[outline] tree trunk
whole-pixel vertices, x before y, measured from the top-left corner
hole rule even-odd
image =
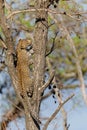
[[[34,53],[35,51],[34,58],[34,66],[35,64],[34,71],[34,80],[35,78],[34,85],[34,99],[36,100],[35,104],[35,108],[34,108],[37,113],[39,112],[39,108],[40,104],[39,99],[38,99],[40,96],[38,92],[38,88],[42,87],[42,86],[44,82],[44,77],[45,67],[45,63],[46,47],[47,41],[48,27],[47,29],[48,25],[48,21],[47,23],[48,19],[47,21],[48,17],[48,12],[46,11],[44,11],[45,8],[47,8],[48,2],[48,0],[45,0],[45,3],[44,0],[37,0],[36,3],[35,7],[36,9],[43,8],[43,9],[42,11],[38,12],[40,11],[36,11],[36,22],[34,34]]]
[[[42,8],[43,10],[40,11],[40,13],[37,9],[36,12],[35,11],[36,15],[36,20],[34,34],[34,91],[33,98],[34,102],[33,109],[36,113],[38,116],[39,117],[40,106],[40,102],[39,99],[41,95],[38,91],[39,88],[42,87],[42,86],[44,82],[44,77],[45,67],[45,63],[46,47],[47,42],[48,26],[48,21],[47,23],[48,19],[47,21],[48,17],[48,12],[44,10],[46,7],[47,9],[48,1],[49,0],[36,0],[35,6],[35,10],[36,9]],[[38,130],[38,126],[37,128],[36,126],[31,118],[31,116],[29,120],[26,114],[26,120],[27,130]],[[29,121],[29,125],[28,123]]]
[[[25,118],[26,126],[26,130],[39,130],[38,126],[35,125],[34,121],[31,116],[32,115],[26,115],[25,113]]]

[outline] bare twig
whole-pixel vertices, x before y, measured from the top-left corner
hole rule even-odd
[[[7,49],[7,47],[5,43],[1,37],[0,38],[0,43],[1,43],[3,48],[6,49]]]
[[[82,72],[80,64],[79,57],[76,50],[75,46],[72,40],[73,39],[70,39],[71,43],[70,41],[70,47],[71,47],[75,57],[76,66],[77,68],[78,76],[80,81],[82,94],[85,102],[87,105],[87,96],[85,88],[85,85]],[[69,34],[67,37],[70,38]]]
[[[43,11],[43,10],[47,12],[48,10],[49,13],[56,14],[60,14],[68,16],[73,19],[78,20],[76,21],[81,21],[83,19],[79,18],[75,18],[74,15],[78,15],[79,13],[79,15],[84,14],[86,14],[87,12],[82,12],[70,14],[66,12],[58,12],[52,9],[48,9],[44,8],[46,9],[38,8],[40,9],[31,8],[29,9],[27,9],[14,11],[7,16],[7,19],[9,19],[13,16],[21,13],[33,12],[38,11]]]
[[[55,38],[54,36],[52,46],[50,50],[46,55],[47,56],[51,54],[53,52],[54,48],[55,41],[58,33],[57,31],[55,34]]]
[[[14,120],[14,122],[18,130],[20,130],[20,129],[16,120]]]
[[[40,101],[41,100],[43,100],[47,98],[52,95],[52,91],[50,91],[50,92],[41,97]]]
[[[49,80],[40,88],[39,89],[39,93],[42,93],[49,85],[52,81],[54,77],[54,71],[53,71],[50,76]]]
[[[53,52],[54,48],[54,42],[55,44],[54,40],[55,41],[53,37],[53,41],[52,46],[50,50],[46,55],[47,56],[51,54]]]
[[[74,95],[73,93],[71,96],[67,98],[64,102],[61,103],[55,111],[51,116],[46,123],[43,128],[43,130],[47,130],[47,128],[49,124],[55,117],[58,113],[64,104],[70,100]]]
[[[19,100],[16,101],[16,103],[13,103],[10,98],[9,101],[14,107],[14,109],[16,108],[23,113],[25,112],[21,109],[21,108],[17,106],[19,104]],[[14,111],[15,110],[13,110],[13,111]]]
[[[61,109],[61,111],[63,118],[63,124],[64,130],[68,130],[67,119],[67,114],[63,106]],[[57,86],[55,89],[54,87],[55,94],[59,102],[60,105],[63,101],[62,98],[62,95]],[[56,85],[56,82],[55,83]]]

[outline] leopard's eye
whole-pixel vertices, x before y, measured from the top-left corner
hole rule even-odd
[[[32,45],[28,45],[26,48],[27,51],[30,51],[32,49]]]

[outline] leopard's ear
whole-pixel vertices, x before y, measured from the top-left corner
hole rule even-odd
[[[19,42],[23,41],[21,40],[23,39],[19,39]]]
[[[30,39],[26,40],[29,42],[27,43],[32,43],[32,40]]]
[[[18,53],[18,50],[20,50],[22,41],[22,39],[19,39],[17,46],[17,48],[16,52]]]

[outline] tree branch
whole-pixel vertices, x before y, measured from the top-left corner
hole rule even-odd
[[[48,81],[40,88],[38,89],[39,91],[39,93],[41,93],[49,86],[52,81],[54,77],[54,70],[50,75],[50,77]]]
[[[67,40],[69,41],[69,45],[71,48],[75,57],[75,61],[77,69],[79,79],[81,86],[82,95],[85,102],[87,105],[87,96],[85,88],[85,85],[82,72],[80,64],[79,57],[76,50],[74,43],[66,27],[65,28],[65,24],[64,24],[62,16],[60,14],[56,15],[60,18],[61,22],[61,24],[59,24],[57,19],[55,18],[54,17],[54,16],[50,14],[50,16],[53,20],[54,18],[55,23],[57,23],[57,26],[61,28],[62,25],[62,28],[64,31],[66,35]]]
[[[32,12],[39,11],[43,11],[43,10],[52,14],[58,14],[56,15],[60,14],[68,16],[73,19],[78,20],[76,21],[81,21],[83,19],[79,18],[75,18],[74,15],[79,15],[86,14],[87,12],[87,11],[83,12],[74,13],[70,14],[66,12],[58,12],[52,9],[48,9],[44,8],[44,9],[41,8],[37,9],[33,8],[29,8],[29,9],[20,10],[14,11],[7,16],[7,19],[9,19],[15,15],[22,13]]]
[[[55,42],[58,32],[56,32],[55,34],[55,38],[54,36],[52,46],[50,50],[46,55],[47,56],[51,54],[54,49],[54,46]]]
[[[63,19],[60,15],[61,19],[61,23],[63,28],[64,28],[66,35],[68,42],[69,40],[69,45],[71,48],[75,57],[75,61],[77,69],[78,75],[80,81],[82,94],[83,96],[83,98],[87,106],[87,96],[85,88],[85,85],[82,72],[80,64],[79,57],[77,53],[77,51],[75,47],[74,43],[71,37],[70,36],[70,35],[67,29],[64,25]]]
[[[55,111],[48,120],[45,124],[43,128],[43,130],[47,130],[47,128],[49,124],[55,117],[58,113],[64,104],[70,100],[74,95],[73,93],[71,96],[67,98],[64,102],[61,103]]]
[[[61,111],[63,118],[63,124],[64,130],[68,130],[67,118],[67,114],[63,106],[61,109]],[[57,99],[60,105],[63,101],[62,98],[62,95],[57,86],[55,89],[54,87],[55,94]],[[56,85],[56,80],[55,83]]]

